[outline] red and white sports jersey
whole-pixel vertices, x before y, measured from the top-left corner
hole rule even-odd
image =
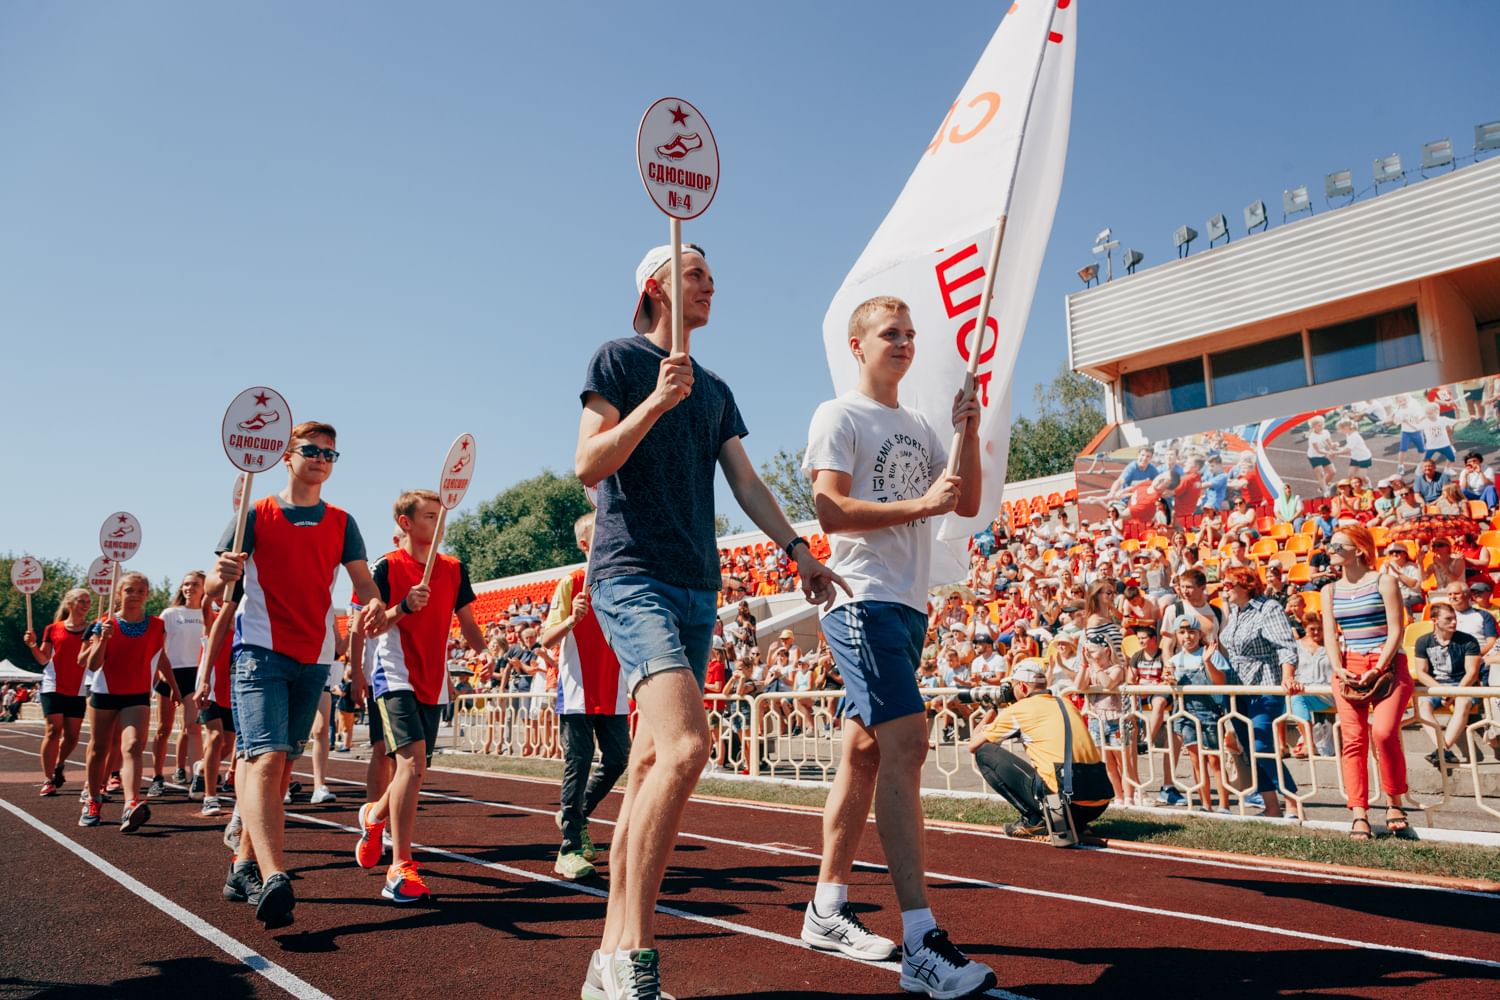
[[[128,695],[146,694],[151,691],[156,662],[164,647],[165,631],[162,620],[155,616],[147,616],[145,633],[134,637],[124,634],[119,617],[112,618],[113,630],[105,650],[104,666],[93,674],[92,692],[97,694]]]
[[[221,645],[213,665],[204,665],[200,651],[198,682],[201,686],[204,670],[209,669],[209,699],[216,705],[223,709],[229,709],[231,705],[231,693],[232,685],[230,671],[232,660],[232,641],[225,640]],[[213,624],[218,613],[206,608],[203,613],[204,623],[201,645],[205,652]]]
[[[431,593],[428,603],[421,611],[401,616],[395,627],[381,634],[376,641],[376,657],[371,679],[372,691],[377,698],[390,691],[412,691],[420,704],[443,704],[448,702],[447,667],[447,644],[452,616],[456,609],[463,574],[460,561],[452,556],[438,554],[428,584]],[[425,566],[400,548],[382,556],[389,606],[395,608],[421,580]]]
[[[618,660],[604,637],[592,605],[589,612],[563,639],[559,659],[559,710],[561,714],[628,714],[628,696],[621,679]],[[571,612],[573,595],[583,587],[584,570],[577,570],[560,580],[554,593],[545,626],[549,628],[562,622]]]
[[[286,517],[275,496],[256,501],[254,546],[248,559],[243,580],[244,594],[237,612],[234,646],[253,645],[273,650],[302,664],[329,663],[335,659],[336,625],[331,591],[343,552],[347,514],[330,504],[316,525],[295,525]]]
[[[64,621],[56,621],[46,627],[40,637],[40,644],[52,643],[52,655],[44,669],[41,689],[42,693],[58,693],[71,696],[83,695],[85,670],[78,659],[86,629],[77,633],[69,632]]]

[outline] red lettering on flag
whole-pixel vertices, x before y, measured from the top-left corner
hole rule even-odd
[[[975,288],[972,297],[956,303],[954,299],[954,292],[966,285],[981,281],[984,276],[983,267],[977,265],[971,270],[955,278],[950,278],[947,272],[969,257],[977,257],[978,253],[977,243],[972,243],[943,260],[939,261],[935,267],[935,274],[947,315],[951,319],[977,308],[980,301],[980,290]]]

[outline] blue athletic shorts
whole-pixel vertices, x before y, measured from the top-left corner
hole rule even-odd
[[[924,614],[903,604],[881,601],[861,601],[840,605],[824,617],[821,622],[825,638],[844,681],[847,703],[846,714],[869,727],[926,710],[915,678],[928,623]]]
[[[252,645],[242,645],[234,651],[232,666],[233,685],[232,698],[233,723],[238,735],[237,754],[249,760],[269,752],[285,752],[290,760],[301,756],[324,692],[329,669],[329,664],[303,664],[275,651]]]
[[[1420,431],[1410,431],[1402,430],[1398,448],[1398,455],[1410,448],[1418,450],[1422,450],[1425,443],[1423,435]]]
[[[591,586],[592,607],[597,614],[601,630],[620,663],[628,692],[633,696],[638,685],[650,675],[684,668],[692,673],[700,689],[704,683],[717,612],[717,594],[713,591],[682,588],[642,575],[627,575],[594,581]]]

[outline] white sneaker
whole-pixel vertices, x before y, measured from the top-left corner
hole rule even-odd
[[[659,952],[654,949],[630,949],[623,961],[614,956],[608,956],[601,971],[605,989],[606,1000],[661,1000],[659,968]]]
[[[202,806],[200,812],[201,816],[210,817],[220,815],[222,811],[220,800],[214,796],[206,796],[202,801]]]
[[[893,957],[896,947],[894,942],[871,932],[861,921],[850,904],[846,902],[831,915],[820,914],[812,903],[807,905],[800,938],[816,949],[840,952],[849,957],[866,961],[884,961]]]
[[[609,1000],[606,983],[612,974],[612,956],[596,949],[591,956],[585,982],[580,992],[580,1000]],[[677,1000],[672,994],[659,990],[659,1000]]]
[[[993,987],[997,981],[994,972],[987,965],[969,960],[949,940],[945,930],[934,929],[927,932],[920,947],[914,952],[909,952],[903,944],[900,980],[900,986],[905,991],[925,994],[935,1000],[955,1000]]]
[[[313,791],[310,800],[312,804],[326,804],[336,801],[337,796],[325,787],[320,786]]]

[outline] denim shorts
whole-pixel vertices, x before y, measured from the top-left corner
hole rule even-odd
[[[249,760],[270,752],[285,752],[290,760],[301,756],[324,692],[329,669],[328,664],[302,664],[284,655],[262,647],[246,644],[235,649],[232,663],[233,721],[238,736],[237,755]]]
[[[928,625],[925,614],[900,603],[881,601],[859,601],[841,605],[822,618],[822,628],[831,653],[843,679],[846,692],[846,714],[869,727],[926,710],[915,678]]]
[[[672,585],[643,575],[627,575],[594,581],[591,586],[592,607],[597,613],[601,630],[620,663],[627,690],[632,697],[640,683],[653,674],[682,669],[691,671],[700,690],[704,683],[714,627],[717,621],[717,593],[709,590],[695,590]]]

